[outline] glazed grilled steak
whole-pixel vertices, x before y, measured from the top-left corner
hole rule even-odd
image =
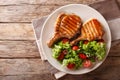
[[[94,40],[101,39],[104,33],[104,32],[101,25],[98,20],[93,18],[94,19],[91,19],[83,24],[82,28],[81,29],[81,35],[76,39],[74,40],[69,44],[73,45],[77,43],[78,41],[82,40],[86,40],[90,41]]]
[[[66,38],[70,39],[74,37],[77,33],[80,33],[81,22],[81,18],[78,16],[74,14],[67,14],[63,13],[59,15],[56,21],[55,26],[55,33],[51,40],[48,42],[48,47],[52,47],[54,43],[58,41],[58,40],[62,38]]]

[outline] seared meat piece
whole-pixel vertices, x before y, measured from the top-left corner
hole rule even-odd
[[[70,39],[74,37],[77,33],[80,33],[81,22],[81,18],[78,16],[74,14],[67,14],[63,13],[59,15],[56,21],[55,28],[55,33],[51,40],[48,42],[48,46],[51,47],[52,47],[54,43],[58,41],[58,40],[62,38],[66,38]]]
[[[104,33],[104,32],[101,25],[98,20],[93,18],[94,19],[91,19],[85,22],[82,27],[81,30],[81,35],[76,39],[74,40],[69,44],[73,45],[77,43],[78,41],[82,40],[86,40],[90,41],[94,40],[101,39]]]

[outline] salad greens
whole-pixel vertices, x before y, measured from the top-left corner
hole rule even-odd
[[[105,55],[106,51],[105,44],[104,42],[93,41],[89,41],[86,43],[83,42],[85,41],[79,41],[79,43],[75,46],[77,46],[79,47],[75,49],[77,50],[73,50],[72,47],[74,46],[71,46],[69,42],[64,43],[61,41],[60,41],[56,43],[52,49],[52,53],[53,52],[52,56],[62,64],[62,66],[66,66],[70,68],[70,67],[74,67],[74,69],[78,69],[83,66],[84,61],[86,60],[90,60],[92,62],[100,61],[103,60],[106,54]],[[71,63],[75,65],[73,66],[69,65],[69,63]]]

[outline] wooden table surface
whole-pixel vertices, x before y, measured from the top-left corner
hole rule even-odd
[[[103,1],[101,0],[0,0],[0,80],[56,80],[52,74],[48,71],[47,64],[46,64],[42,61],[41,61],[40,57],[36,44],[35,39],[32,28],[31,21],[32,19],[39,18],[43,16],[48,15],[57,8],[58,8],[61,6],[72,3],[79,3],[88,4],[100,1]],[[115,43],[115,45],[111,47],[110,53],[105,61],[100,67],[93,71],[87,74],[81,75],[67,75],[61,78],[60,80],[120,80],[120,40],[118,40],[111,43]]]

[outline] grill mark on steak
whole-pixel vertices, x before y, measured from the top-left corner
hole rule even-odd
[[[72,35],[71,31],[67,28],[65,26],[61,25],[61,29],[64,29],[62,31],[63,33],[63,31],[67,33],[65,34],[69,34],[69,36],[73,36]]]
[[[85,26],[88,33],[85,34],[88,34],[88,40],[90,40],[92,36],[91,37],[89,26],[89,24],[86,24]]]
[[[74,21],[79,22],[79,20],[81,20],[79,16],[78,18],[78,16],[73,14],[72,16],[68,16],[72,18],[70,19],[76,20]]]
[[[96,35],[96,37],[100,35],[99,34],[97,30],[93,21],[91,21],[94,28],[93,29]]]
[[[92,41],[96,35],[94,32],[94,28],[92,27],[90,27],[91,32],[92,36],[93,34]],[[89,26],[92,26],[92,24],[90,20]]]
[[[70,24],[72,23],[67,22],[69,23],[66,23],[62,22],[69,27],[73,33],[76,31],[76,28],[72,27],[74,26]]]
[[[65,20],[64,18],[62,22],[64,26],[64,27],[68,29],[71,33],[72,34],[76,33],[75,32],[75,30],[73,30],[73,26],[75,25],[71,25],[67,20],[67,18],[65,18]]]

